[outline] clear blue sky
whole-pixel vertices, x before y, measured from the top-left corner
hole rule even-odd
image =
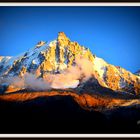
[[[33,47],[38,41],[43,40],[48,41],[52,40],[56,38],[59,31],[64,31],[69,38],[73,41],[77,41],[82,45],[89,47],[93,54],[104,59],[109,63],[122,67],[132,72],[134,72],[140,69],[140,7],[0,7],[0,55],[5,56],[14,56],[19,54]]]

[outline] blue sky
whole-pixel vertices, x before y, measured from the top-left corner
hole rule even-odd
[[[83,45],[87,47],[97,56],[102,58],[108,62],[114,65],[120,66],[132,72],[134,72],[140,69],[140,7],[0,7],[0,55],[5,56],[14,56],[19,54],[31,48],[38,42],[41,40],[50,41],[57,38],[58,31],[62,31],[73,41],[77,41],[81,45]]]

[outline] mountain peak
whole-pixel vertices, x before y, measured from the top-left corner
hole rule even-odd
[[[68,46],[68,45],[70,41],[70,39],[66,36],[64,32],[59,32],[58,35],[57,39],[58,43],[58,45],[64,47]]]
[[[63,32],[58,32],[58,39],[62,38],[60,39],[66,39],[67,37],[65,33]]]

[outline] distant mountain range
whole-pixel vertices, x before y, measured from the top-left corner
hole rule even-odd
[[[136,71],[138,72],[135,72],[136,75],[140,76],[140,70]]]

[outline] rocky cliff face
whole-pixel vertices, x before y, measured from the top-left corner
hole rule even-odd
[[[76,58],[81,57],[90,61],[92,64],[91,66],[93,69],[91,76],[91,78],[96,79],[101,86],[117,91],[121,91],[130,93],[135,94],[139,94],[140,92],[140,77],[120,67],[117,67],[113,65],[109,64],[102,59],[97,57],[91,53],[91,51],[87,48],[78,44],[77,42],[73,42],[63,33],[65,32],[59,32],[58,35],[57,40],[51,41],[53,42],[48,43],[41,41],[33,48],[19,56],[15,57],[0,57],[0,68],[1,86],[3,83],[2,77],[3,78],[11,77],[16,76],[23,78],[26,73],[30,73],[34,74],[38,78],[44,78],[49,74],[55,74],[63,72],[66,69],[75,64],[75,62]]]

